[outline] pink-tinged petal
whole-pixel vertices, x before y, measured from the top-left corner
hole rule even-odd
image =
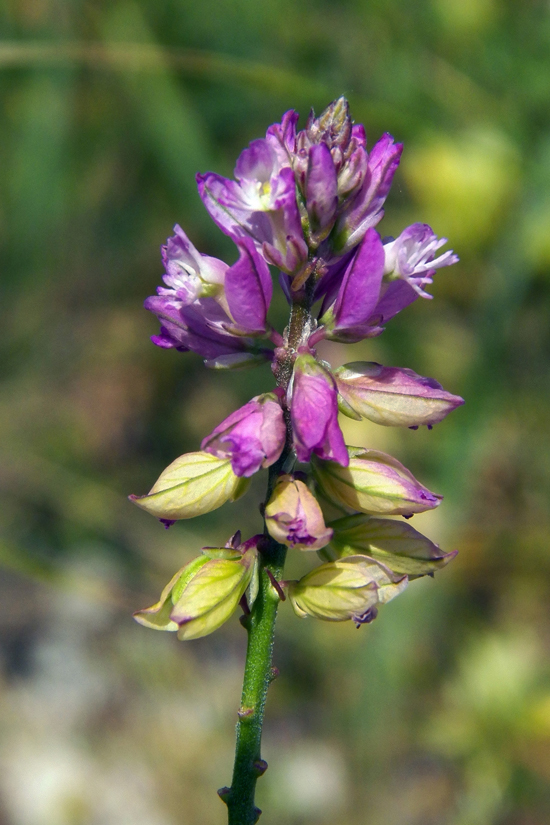
[[[378,302],[383,274],[384,258],[384,252],[382,243],[377,231],[371,228],[367,231],[355,257],[346,272],[343,279],[334,308],[335,324],[335,330],[352,328],[365,322],[371,315]]]
[[[277,163],[275,154],[268,142],[264,139],[258,139],[251,142],[248,147],[242,152],[237,161],[234,172],[236,180],[252,180],[261,183],[269,182],[273,173]]]
[[[367,142],[367,138],[365,130],[363,124],[354,124],[352,127],[352,139],[355,139],[358,145],[366,149]]]
[[[332,538],[333,533],[332,529],[326,527],[321,509],[317,501],[304,482],[289,475],[279,476],[274,490],[265,510],[266,525],[270,534],[276,541],[293,548],[310,551],[316,551],[326,546]]]
[[[272,295],[272,279],[267,265],[257,252],[252,241],[248,239],[243,239],[238,242],[240,254],[239,260],[228,269],[225,278],[225,293],[230,313],[237,326],[248,334],[265,334],[267,313]]]
[[[203,175],[197,175],[197,183],[200,196],[212,219],[225,234],[233,238],[244,237],[248,235],[259,243],[271,236],[268,216],[258,211],[258,205],[251,204],[249,193],[244,192],[238,182],[227,179],[213,173],[207,173]]]
[[[437,507],[443,498],[433,493],[423,485],[396,459],[382,452],[360,448],[348,447],[349,463],[347,467],[333,461],[322,462],[315,460],[312,465],[316,480],[325,498],[337,506],[371,515],[402,515],[406,517]]]
[[[296,126],[300,115],[295,110],[289,110],[283,116],[280,124],[274,124],[268,128],[266,135],[266,139],[277,155],[278,160],[281,166],[287,165],[291,165],[294,154],[296,150]]]
[[[227,355],[247,349],[251,342],[244,338],[234,336],[226,332],[212,328],[207,322],[201,310],[201,301],[196,301],[194,305],[184,306],[164,296],[151,296],[144,303],[145,308],[154,313],[161,323],[161,336],[153,336],[153,342],[159,346],[167,349],[171,346],[180,350],[193,350],[205,358],[212,359],[222,355]]]
[[[398,280],[382,285],[381,297],[372,314],[374,321],[378,324],[384,324],[396,315],[404,308],[412,303],[418,298],[418,294],[406,281]]]
[[[333,222],[338,202],[338,183],[336,169],[329,149],[325,143],[313,145],[309,152],[308,168],[306,182],[306,206],[310,218],[312,230],[316,232],[324,230]]]
[[[282,409],[278,401],[267,401],[263,404],[262,411],[263,415],[260,427],[260,439],[265,456],[265,460],[263,466],[268,467],[275,463],[280,456],[286,439],[286,426],[282,412]]]
[[[425,287],[433,282],[433,276],[438,268],[448,266],[458,262],[459,258],[451,249],[436,257],[437,250],[447,242],[447,238],[438,238],[428,224],[416,223],[406,228],[397,239],[385,244],[385,274],[388,279],[402,279],[420,296],[430,299],[431,295],[425,291]]]
[[[218,457],[231,459],[232,468],[235,475],[249,477],[263,467],[271,466],[279,457],[285,444],[286,432],[282,409],[275,394],[264,394],[255,398],[233,413],[214,429],[212,433],[203,440],[201,449]]]
[[[334,460],[346,466],[349,460],[342,433],[338,424],[338,411],[336,386],[332,375],[310,355],[304,354],[296,359],[293,376],[291,402],[290,407],[295,451],[299,461],[305,462],[309,461],[313,452],[321,458]]]
[[[353,362],[335,370],[334,374],[341,399],[340,410],[352,417],[365,418],[386,426],[396,426],[415,427],[426,425],[430,428],[463,403],[463,399],[445,391],[441,385],[433,379],[420,376],[410,369],[390,368],[368,362]]]

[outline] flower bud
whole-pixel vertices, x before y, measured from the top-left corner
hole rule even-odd
[[[249,481],[238,477],[232,470],[230,459],[221,459],[204,452],[192,452],[179,457],[164,470],[148,494],[143,496],[130,495],[129,499],[143,509],[160,519],[178,520],[190,518],[207,513],[218,508],[228,501],[234,501],[246,491]]]
[[[407,586],[407,578],[397,576],[384,566],[373,562],[369,563],[363,556],[350,556],[346,558],[324,564],[307,574],[300,581],[288,583],[288,596],[297,615],[302,618],[309,616],[329,621],[339,621],[354,620],[358,625],[371,621],[376,615],[376,605],[385,603],[402,591]]]
[[[377,232],[371,227],[366,232],[356,251],[349,261],[342,275],[338,290],[334,297],[333,289],[322,304],[320,322],[325,328],[328,339],[344,342],[352,342],[361,340],[372,335],[372,315],[380,299],[384,264],[384,252],[382,242]]]
[[[230,548],[214,549],[205,548],[203,556],[196,558],[178,572],[164,589],[158,603],[133,615],[137,621],[145,626],[160,630],[177,631],[179,640],[196,639],[215,631],[230,617],[253,579],[257,554],[254,544],[244,551]]]
[[[341,412],[355,419],[366,418],[381,425],[415,427],[426,425],[430,427],[439,422],[449,413],[464,402],[462,398],[446,392],[438,382],[430,378],[425,378],[408,369],[388,368],[376,363],[366,362],[352,362],[333,371],[339,394],[339,407]]]
[[[323,142],[327,144],[329,148],[338,147],[345,150],[350,140],[352,133],[352,122],[349,112],[349,103],[343,96],[330,103],[317,119],[311,111],[306,126],[306,132],[309,140],[315,143]]]
[[[334,222],[338,200],[338,189],[337,174],[330,150],[326,144],[320,143],[312,146],[309,151],[308,167],[306,181],[306,208],[309,216],[311,228],[314,234],[319,233],[318,242],[327,236]]]
[[[290,404],[295,452],[299,461],[308,462],[313,452],[321,458],[331,459],[347,465],[348,457],[342,433],[338,423],[337,395],[335,382],[330,372],[326,369],[310,354],[300,354],[295,361],[292,383]]]
[[[282,408],[275,393],[265,393],[255,398],[233,413],[214,429],[212,433],[204,439],[201,445],[202,449],[219,458],[230,459],[233,472],[238,476],[251,476],[262,467],[270,467],[279,457],[285,444],[286,430]]]
[[[336,520],[331,525],[334,531],[330,549],[334,551],[339,558],[355,555],[364,555],[384,564],[394,572],[416,577],[430,574],[443,567],[454,558],[458,551],[443,553],[439,547],[408,524],[396,520],[372,518],[363,514],[357,514]]]
[[[394,458],[382,452],[354,447],[347,447],[350,459],[348,468],[334,462],[314,460],[312,467],[315,478],[325,498],[351,510],[374,515],[410,515],[435,508],[443,498],[434,494],[418,482],[408,470]]]
[[[327,545],[332,536],[332,530],[326,527],[319,504],[304,482],[294,478],[290,475],[283,475],[278,480],[272,495],[265,509],[266,525],[271,536],[281,544],[303,550],[318,550]]]

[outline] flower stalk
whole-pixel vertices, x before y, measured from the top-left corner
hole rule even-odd
[[[282,577],[288,548],[274,540],[265,526],[265,543],[261,544],[259,565],[260,589],[250,613],[240,619],[247,632],[248,638],[241,701],[236,729],[236,743],[234,767],[231,787],[220,789],[219,794],[228,807],[228,825],[255,825],[261,813],[255,804],[256,781],[267,770],[267,764],[261,757],[261,739],[268,687],[274,678],[272,664],[275,624],[280,599],[271,582],[269,574],[278,582]],[[278,349],[273,369],[278,384],[286,393],[291,378],[296,351],[311,325],[311,303],[312,287],[300,301],[293,301],[286,336],[287,345]],[[269,468],[267,492],[264,507],[268,503],[282,468],[292,453],[292,431],[289,411],[285,408],[284,413],[287,424],[287,435],[284,448],[277,462]]]

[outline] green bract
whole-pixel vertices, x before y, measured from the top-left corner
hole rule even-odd
[[[134,614],[135,619],[143,625],[160,630],[177,631],[179,640],[196,639],[211,633],[220,627],[233,613],[248,587],[252,592],[250,602],[254,599],[257,592],[256,571],[257,550],[254,546],[244,553],[232,549],[206,550],[204,555],[195,559],[179,571],[164,589],[158,603]]]
[[[315,478],[323,497],[338,507],[373,515],[409,515],[437,507],[442,497],[434,494],[416,480],[412,474],[396,459],[379,451],[353,447],[347,447],[350,459],[348,468],[332,461],[312,460],[312,467]]]
[[[131,500],[140,507],[158,518],[170,520],[186,519],[207,513],[218,508],[228,501],[234,501],[247,490],[249,479],[237,477],[232,470],[230,459],[221,459],[203,451],[187,453],[178,458],[165,469],[148,494],[144,496],[130,496]]]
[[[439,547],[412,527],[404,522],[387,519],[372,518],[363,514],[358,514],[339,519],[331,523],[334,533],[328,552],[334,552],[339,558],[360,554],[367,556],[385,564],[394,572],[416,577],[432,573],[443,567],[456,556],[457,550],[444,554]]]
[[[288,583],[288,594],[296,614],[301,617],[309,616],[329,621],[345,621],[351,619],[359,623],[367,622],[377,614],[373,610],[377,605],[385,603],[402,591],[407,586],[407,578],[393,573],[389,568],[360,556],[349,557],[324,564],[307,574],[300,581]]]

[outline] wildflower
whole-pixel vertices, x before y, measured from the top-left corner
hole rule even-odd
[[[278,397],[273,393],[266,393],[256,397],[228,417],[220,424],[202,442],[201,449],[219,458],[230,459],[233,472],[238,476],[251,476],[262,467],[270,467],[279,457],[285,444],[286,430],[283,413]]]
[[[243,364],[250,360],[264,360],[272,354],[268,351],[261,351],[250,338],[267,335],[267,313],[272,295],[272,282],[268,267],[249,239],[240,239],[237,244],[240,255],[238,261],[230,267],[218,260],[198,253],[181,229],[176,225],[176,235],[169,239],[163,250],[163,258],[167,272],[163,280],[169,287],[158,287],[156,296],[149,297],[145,302],[145,307],[156,315],[161,323],[161,334],[152,337],[153,342],[164,348],[175,348],[181,351],[193,350],[210,361],[229,356],[235,364]]]
[[[254,140],[241,154],[234,169],[236,181],[232,181],[212,173],[197,176],[199,193],[210,215],[223,232],[233,238],[250,237],[267,260],[288,273],[295,273],[307,259],[308,250],[303,237],[300,214],[296,200],[294,176],[291,167],[282,167],[276,152],[267,139]]]
[[[331,459],[347,466],[349,460],[342,433],[338,424],[338,414],[336,385],[331,373],[310,355],[305,353],[298,356],[295,362],[290,395],[290,405],[295,451],[299,461],[308,462],[313,453],[323,459]]]
[[[395,573],[416,577],[424,575],[430,575],[447,564],[456,556],[457,551],[443,553],[439,546],[413,528],[410,524],[392,519],[375,518],[362,514],[356,514],[330,522],[334,532],[330,546],[339,558],[358,555],[364,555],[384,564]]]
[[[390,368],[371,362],[352,362],[333,371],[339,394],[339,410],[353,419],[365,418],[386,426],[398,426],[415,427],[426,425],[430,428],[463,403],[463,399],[445,391],[439,383],[431,378],[425,378],[408,369]]]
[[[421,297],[431,299],[433,296],[426,292],[424,287],[432,283],[434,274],[437,269],[458,262],[458,257],[451,249],[435,259],[435,252],[447,242],[446,238],[438,238],[428,224],[415,223],[404,230],[397,239],[387,242],[384,246],[385,259],[384,272],[386,280],[404,279]]]
[[[315,459],[312,465],[313,472],[322,494],[330,501],[334,501],[337,506],[344,506],[350,510],[375,515],[410,515],[437,507],[443,497],[434,494],[416,480],[412,474],[396,459],[382,452],[348,446],[349,460],[347,467],[332,461],[320,461]]]
[[[277,541],[288,546],[303,550],[318,550],[327,545],[332,536],[332,529],[326,527],[321,509],[317,501],[304,482],[290,475],[282,475],[278,480],[274,490],[265,510],[266,525],[271,536]]]
[[[159,602],[134,614],[136,621],[150,628],[171,631],[176,631],[180,640],[197,639],[214,632],[232,615],[253,579],[256,568],[258,536],[237,548],[203,549],[203,555],[195,559],[178,571],[162,592]]]

